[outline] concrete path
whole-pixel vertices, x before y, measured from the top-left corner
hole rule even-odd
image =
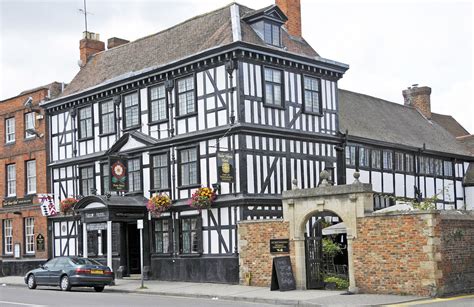
[[[124,292],[183,297],[207,298],[224,300],[241,301],[286,305],[311,306],[328,306],[333,305],[346,306],[371,306],[402,303],[424,299],[427,298],[412,296],[358,294],[346,295],[346,292],[339,291],[317,290],[298,290],[282,292],[278,291],[270,291],[269,288],[237,285],[202,283],[176,282],[150,280],[144,282],[146,289],[140,289],[140,280],[132,279],[118,279],[115,286],[106,287],[105,291],[110,292]],[[6,277],[0,277],[0,286],[19,286],[26,287],[22,277],[16,276],[10,276]]]

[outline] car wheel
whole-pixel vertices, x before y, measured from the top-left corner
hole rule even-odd
[[[30,274],[28,277],[27,281],[27,285],[29,289],[35,289],[37,286],[35,278],[33,274]]]
[[[69,279],[67,275],[65,275],[61,278],[60,283],[60,287],[62,291],[70,291],[71,289],[71,287]]]
[[[94,286],[94,290],[97,292],[102,292],[104,290],[104,286],[96,286],[95,288]]]

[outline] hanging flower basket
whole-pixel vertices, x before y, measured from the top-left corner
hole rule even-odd
[[[67,214],[68,213],[72,210],[74,206],[78,201],[77,199],[73,198],[66,198],[60,201],[60,210],[63,214]]]
[[[158,217],[164,212],[168,210],[171,206],[172,202],[169,196],[165,194],[154,194],[149,200],[147,204],[147,208],[148,210],[153,216]]]
[[[197,209],[200,211],[203,209],[209,209],[214,201],[216,197],[216,191],[208,187],[203,187],[205,188],[200,188],[194,193],[189,201],[189,205],[193,208]]]

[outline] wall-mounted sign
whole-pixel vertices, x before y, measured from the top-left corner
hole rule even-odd
[[[217,161],[218,177],[218,181],[221,182],[230,182],[228,183],[234,182],[234,156],[232,153],[228,152],[217,152]]]
[[[137,229],[143,229],[143,219],[139,219],[141,220],[137,220]]]
[[[21,205],[29,205],[33,204],[33,198],[31,197],[25,197],[27,198],[22,198],[4,199],[3,201],[3,205],[4,207],[8,206]]]
[[[288,253],[289,251],[289,239],[270,239],[270,253],[277,253],[281,252]]]
[[[93,231],[102,230],[106,230],[107,228],[107,224],[105,223],[87,223],[86,226],[87,231]]]
[[[40,252],[45,251],[45,239],[43,235],[42,234],[38,234],[36,237],[36,251]]]
[[[21,248],[20,243],[15,243],[14,248],[14,257],[16,258],[20,258],[20,254]]]
[[[40,204],[41,211],[43,216],[52,216],[56,215],[59,210],[59,208],[55,205],[54,200],[53,194],[38,194],[38,198],[41,205]]]
[[[109,156],[109,165],[111,178],[110,183],[110,191],[128,191],[128,176],[127,161],[125,158],[116,156]]]

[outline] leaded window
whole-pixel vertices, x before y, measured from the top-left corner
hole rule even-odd
[[[34,130],[35,128],[35,113],[33,112],[28,112],[30,113],[26,113],[24,118],[25,128],[25,138],[31,138],[35,137],[35,134],[27,132],[27,130],[31,129]]]
[[[5,137],[6,143],[11,143],[15,141],[15,118],[13,117],[5,120]]]
[[[93,130],[92,111],[92,107],[87,107],[79,110],[79,137],[80,139],[89,138],[93,136]]]
[[[196,112],[196,106],[194,88],[194,76],[188,76],[190,77],[183,78],[177,81],[178,109],[178,116],[181,116]]]
[[[359,167],[368,167],[369,165],[369,149],[362,147],[360,147],[359,150]]]
[[[4,246],[4,254],[13,254],[13,224],[12,219],[5,219],[3,222],[3,226]]]
[[[129,94],[124,96],[124,105],[125,125],[124,127],[125,129],[137,126],[140,124],[140,114],[139,101],[138,94],[136,91],[135,93]]]
[[[393,168],[393,153],[390,151],[383,151],[383,169],[386,170],[392,170]]]
[[[141,159],[137,158],[136,159],[132,159],[128,160],[128,168],[129,174],[128,172],[129,180],[129,192],[137,192],[142,190],[141,185],[141,173],[140,160]]]
[[[264,81],[265,93],[264,100],[265,104],[273,106],[283,106],[282,102],[283,100],[283,71],[266,67],[264,69]]]
[[[160,219],[154,221],[155,225],[154,224],[155,246],[155,253],[172,253],[171,236],[172,232],[171,231],[172,227],[171,223],[171,219]]]
[[[381,167],[381,152],[378,150],[373,150],[375,149],[371,150],[371,167],[375,169],[380,169]]]
[[[356,162],[356,147],[351,145],[347,145],[349,146],[346,146],[346,165],[351,166],[355,166]]]
[[[307,76],[304,76],[304,108],[306,112],[321,114],[321,104],[320,83],[320,79]]]
[[[192,148],[188,149],[180,150],[180,182],[182,186],[194,185],[198,183],[198,173],[197,152],[197,148]]]
[[[85,196],[90,195],[92,190],[95,188],[95,183],[94,185],[95,180],[94,175],[94,168],[92,167],[82,167],[84,168],[80,168],[81,192],[82,195]]]
[[[7,197],[11,197],[16,196],[16,165],[14,164],[10,164],[6,166],[7,170]]]
[[[415,172],[414,171],[414,156],[410,154],[405,154],[405,159],[406,163],[405,164],[405,168],[406,172],[411,173]]]
[[[25,218],[25,250],[27,254],[36,252],[35,251],[34,228],[34,218],[30,217],[29,218]]]
[[[168,162],[168,154],[162,154],[153,156],[153,190],[164,190],[169,189],[169,180],[168,173],[169,175]]]
[[[275,24],[267,22],[265,22],[264,25],[264,41],[268,44],[269,44],[280,47],[281,46],[281,42],[280,29],[281,29],[280,25]]]
[[[448,161],[444,161],[443,163],[444,169],[444,176],[448,176],[451,177],[453,176],[453,173],[452,162]]]
[[[180,220],[180,253],[186,254],[199,253],[201,249],[200,235],[201,229],[200,217],[186,217]]]
[[[26,162],[26,171],[27,179],[26,177],[27,194],[32,194],[36,193],[36,162],[35,160],[31,160]]]
[[[116,126],[115,117],[115,112],[114,108],[115,108],[113,101],[105,101],[107,102],[103,102],[100,104],[101,112],[101,122],[100,120],[101,128],[101,133],[104,134],[110,134],[115,133],[115,124]]]
[[[395,170],[401,172],[405,171],[404,158],[404,154],[399,152],[395,152]]]
[[[150,116],[151,114],[150,121],[153,122],[162,121],[167,119],[167,113],[166,94],[165,85],[159,85],[154,87],[150,88]]]
[[[101,164],[101,169],[102,187],[102,195],[105,195],[110,192],[110,177],[109,164],[107,163],[103,163],[105,164]]]

